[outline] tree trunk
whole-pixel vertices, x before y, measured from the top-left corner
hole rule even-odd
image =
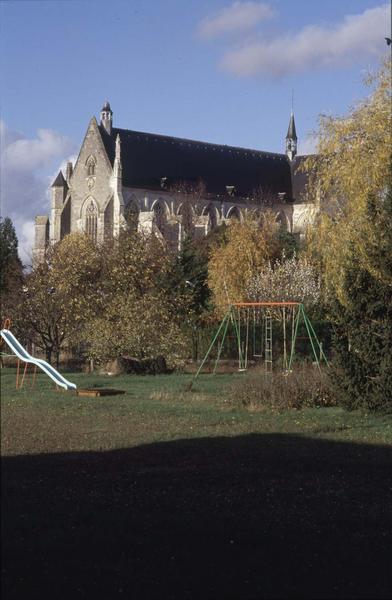
[[[52,348],[46,348],[46,359],[49,364],[51,364],[52,356]]]

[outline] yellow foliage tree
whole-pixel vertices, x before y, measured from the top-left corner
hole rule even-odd
[[[70,345],[76,345],[84,339],[84,329],[89,321],[102,307],[101,298],[97,291],[102,264],[101,252],[86,235],[72,234],[48,250],[44,261],[35,268],[26,278],[24,292],[21,296],[17,310],[19,320],[23,325],[24,333],[46,352],[47,358],[50,362],[54,353],[58,363],[60,350],[66,342]]]
[[[325,298],[336,297],[344,306],[347,302],[343,283],[344,269],[354,254],[360,264],[367,268],[366,243],[377,235],[365,215],[369,195],[380,193],[385,188],[391,164],[390,160],[392,132],[391,107],[391,87],[390,83],[391,59],[387,58],[383,63],[377,73],[366,80],[366,85],[372,87],[370,95],[351,110],[343,117],[321,117],[318,133],[318,154],[308,159],[305,164],[305,169],[311,173],[309,187],[310,194],[314,197],[320,196],[320,215],[317,225],[308,232],[308,252],[319,268],[323,276]]]
[[[185,342],[180,326],[180,306],[182,299],[177,290],[171,289],[169,284],[171,271],[173,267],[172,256],[155,236],[144,236],[138,232],[131,235],[123,233],[113,244],[109,244],[105,252],[105,263],[100,286],[100,293],[104,301],[101,312],[91,320],[89,329],[86,333],[90,356],[102,362],[122,356],[131,356],[140,359],[164,356],[170,366],[177,365],[185,347]]]
[[[214,305],[218,314],[222,314],[226,309],[229,303],[245,301],[247,298],[246,287],[250,278],[261,270],[264,265],[276,254],[278,245],[276,239],[277,223],[268,214],[262,227],[258,221],[250,217],[241,222],[235,221],[228,227],[224,243],[213,247],[210,255],[208,269],[208,284],[212,292]]]

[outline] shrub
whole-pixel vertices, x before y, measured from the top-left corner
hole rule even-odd
[[[280,411],[291,409],[299,409],[307,407],[323,407],[336,405],[329,375],[325,370],[321,371],[310,365],[287,375],[280,373],[267,373],[260,370],[251,372],[241,381],[236,382],[231,388],[229,394],[230,401],[243,406],[251,410],[262,410],[266,409]]]

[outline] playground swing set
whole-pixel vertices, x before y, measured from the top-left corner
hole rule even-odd
[[[312,324],[305,311],[303,303],[291,301],[284,302],[239,302],[230,304],[193,379],[192,383],[196,380],[215,348],[217,352],[212,373],[215,375],[230,328],[234,334],[239,372],[245,372],[248,368],[250,355],[254,359],[264,360],[265,373],[273,372],[273,321],[281,321],[282,325],[283,355],[283,372],[287,375],[292,371],[299,328],[302,321],[305,327],[307,337],[310,342],[314,362],[318,369],[323,362],[328,366],[328,361],[323,350],[321,343],[318,339]]]
[[[229,327],[234,334],[239,372],[246,372],[250,363],[249,358],[264,360],[265,373],[271,373],[273,369],[273,322],[282,322],[283,357],[282,362],[283,372],[286,376],[292,371],[299,328],[302,321],[310,344],[315,366],[320,370],[323,362],[329,367],[322,345],[318,339],[312,324],[305,311],[303,303],[291,301],[283,302],[239,302],[230,304],[190,385],[190,389],[215,348],[217,349],[215,361],[212,373],[215,374],[229,333]],[[20,389],[24,385],[29,364],[33,365],[32,388],[35,384],[37,367],[53,380],[56,386],[68,390],[76,390],[76,385],[65,378],[46,361],[31,356],[10,331],[11,319],[5,319],[1,331],[0,343],[6,343],[15,354],[9,355],[1,352],[1,357],[17,355],[16,389]],[[88,392],[97,395],[96,390],[78,390],[78,396]],[[24,363],[24,375],[20,376],[20,362]],[[116,390],[105,390],[108,394],[113,392],[120,393]]]

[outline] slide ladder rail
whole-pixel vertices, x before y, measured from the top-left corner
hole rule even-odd
[[[10,331],[6,329],[2,329],[0,333],[1,336],[17,357],[24,362],[33,364],[37,366],[59,386],[67,390],[72,389],[76,389],[76,385],[65,378],[47,362],[42,359],[35,358],[31,356]]]

